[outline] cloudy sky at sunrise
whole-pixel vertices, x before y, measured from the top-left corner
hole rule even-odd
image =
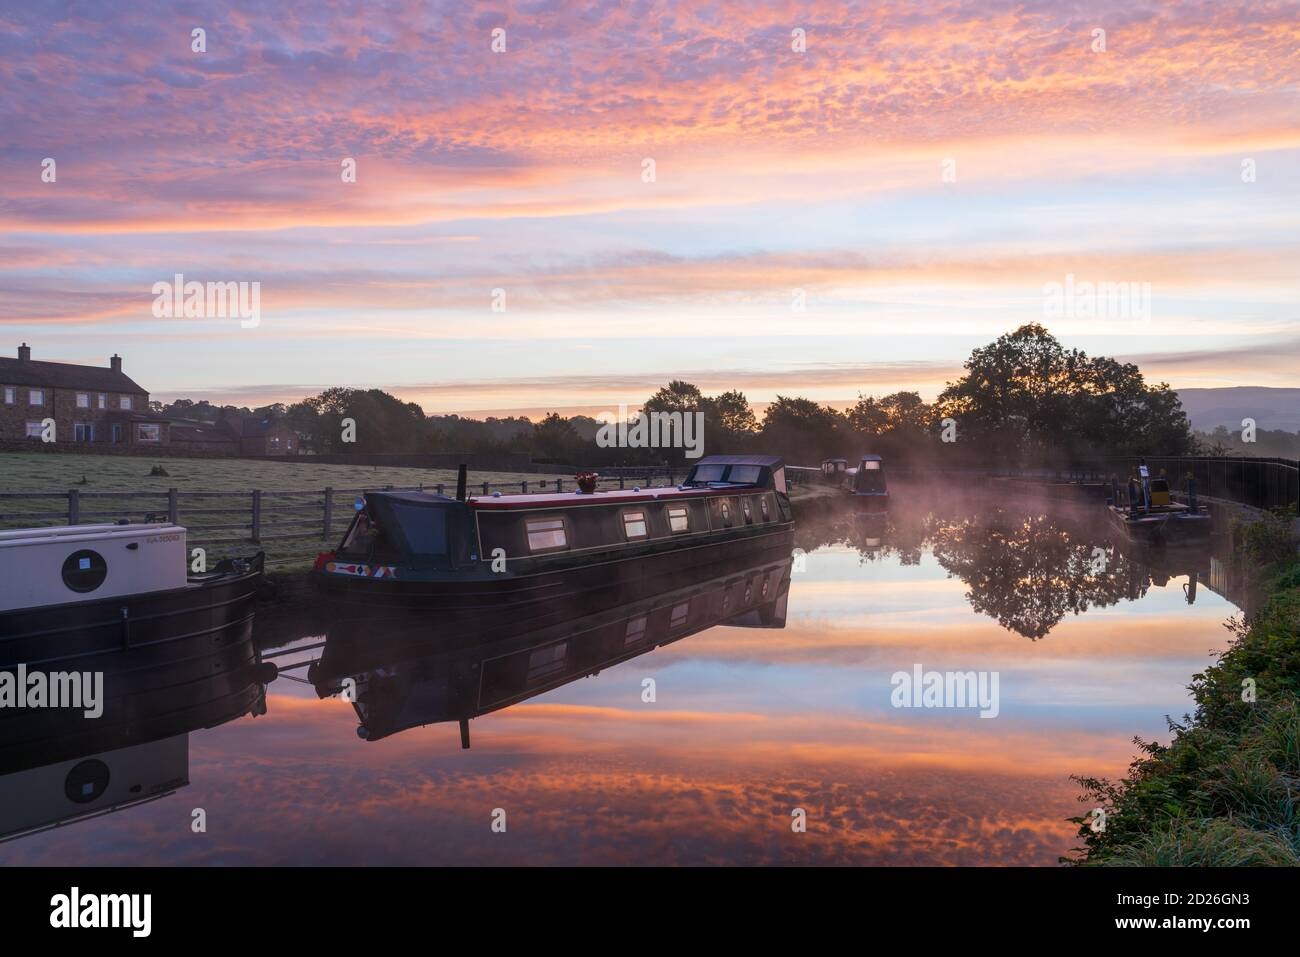
[[[1068,345],[1139,361],[1147,375],[1178,387],[1300,384],[1300,4],[1269,2],[1009,2],[890,4],[344,2],[0,3],[0,316],[6,356],[25,340],[36,358],[105,365],[112,353],[155,399],[189,396],[250,405],[296,399],[331,385],[381,386],[432,411],[601,410],[638,402],[672,376],[714,391],[738,387],[757,403],[793,393],[834,402],[911,387],[931,398],[973,348],[1024,322],[1043,321]],[[231,319],[154,318],[152,285],[180,273],[188,280],[261,282],[261,324],[252,330]],[[1150,321],[1044,316],[1044,284],[1082,280],[1151,283]],[[206,53],[191,52],[193,28],[206,30]],[[342,182],[344,159],[356,159],[357,182]],[[42,181],[44,158],[57,160],[57,181]],[[492,52],[493,29],[505,28],[506,51]],[[794,29],[806,31],[806,52],[791,49]],[[505,312],[493,312],[493,289],[505,289]]]

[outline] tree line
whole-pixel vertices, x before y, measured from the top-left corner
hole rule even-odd
[[[1054,464],[1112,455],[1189,454],[1202,450],[1177,396],[1166,383],[1148,384],[1136,365],[1063,347],[1042,325],[1029,323],[970,353],[962,376],[947,385],[933,403],[924,401],[916,391],[901,391],[882,396],[860,395],[854,405],[842,411],[805,397],[778,395],[759,419],[745,395],[737,390],[710,396],[691,383],[674,379],[643,402],[644,412],[702,412],[705,454],[754,451],[779,454],[794,464],[815,465],[825,458],[855,458],[870,451],[896,462]],[[381,390],[336,387],[295,403],[232,411],[281,417],[302,436],[304,449],[321,453],[414,452],[527,452],[536,459],[583,466],[683,463],[684,450],[669,448],[602,448],[595,440],[602,423],[589,416],[550,414],[536,422],[521,416],[478,420],[452,415],[426,415],[420,407]],[[214,421],[221,408],[181,399],[159,412]],[[356,423],[354,441],[344,441],[346,418]]]

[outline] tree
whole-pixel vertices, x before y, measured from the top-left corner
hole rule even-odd
[[[785,397],[778,395],[775,402],[768,407],[764,418],[761,435],[764,448],[781,454],[794,464],[814,465],[843,442],[842,428],[845,419],[835,410],[809,399],[797,397]]]
[[[964,365],[967,375],[947,386],[936,404],[936,418],[956,418],[962,438],[974,441],[984,458],[1035,462],[1113,454],[1183,454],[1195,448],[1190,428],[1177,396],[1165,383],[1148,387],[1137,366],[1105,357],[1090,358],[1080,350],[1067,350],[1040,324],[1028,324],[973,352]]]
[[[583,451],[584,444],[581,438],[571,424],[557,413],[552,412],[534,426],[533,439],[534,448],[545,457],[561,460],[579,455]]]

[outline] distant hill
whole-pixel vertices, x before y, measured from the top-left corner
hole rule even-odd
[[[1239,430],[1244,417],[1254,418],[1259,429],[1300,432],[1300,388],[1234,387],[1230,388],[1191,388],[1176,390],[1194,430],[1209,432],[1219,426]]]

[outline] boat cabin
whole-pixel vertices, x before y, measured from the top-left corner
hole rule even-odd
[[[833,482],[840,480],[848,470],[848,464],[847,459],[837,458],[823,460],[821,464],[821,470],[824,479]]]
[[[888,497],[888,493],[883,464],[881,456],[874,454],[863,454],[857,468],[853,473],[852,487],[852,494],[857,495]]]

